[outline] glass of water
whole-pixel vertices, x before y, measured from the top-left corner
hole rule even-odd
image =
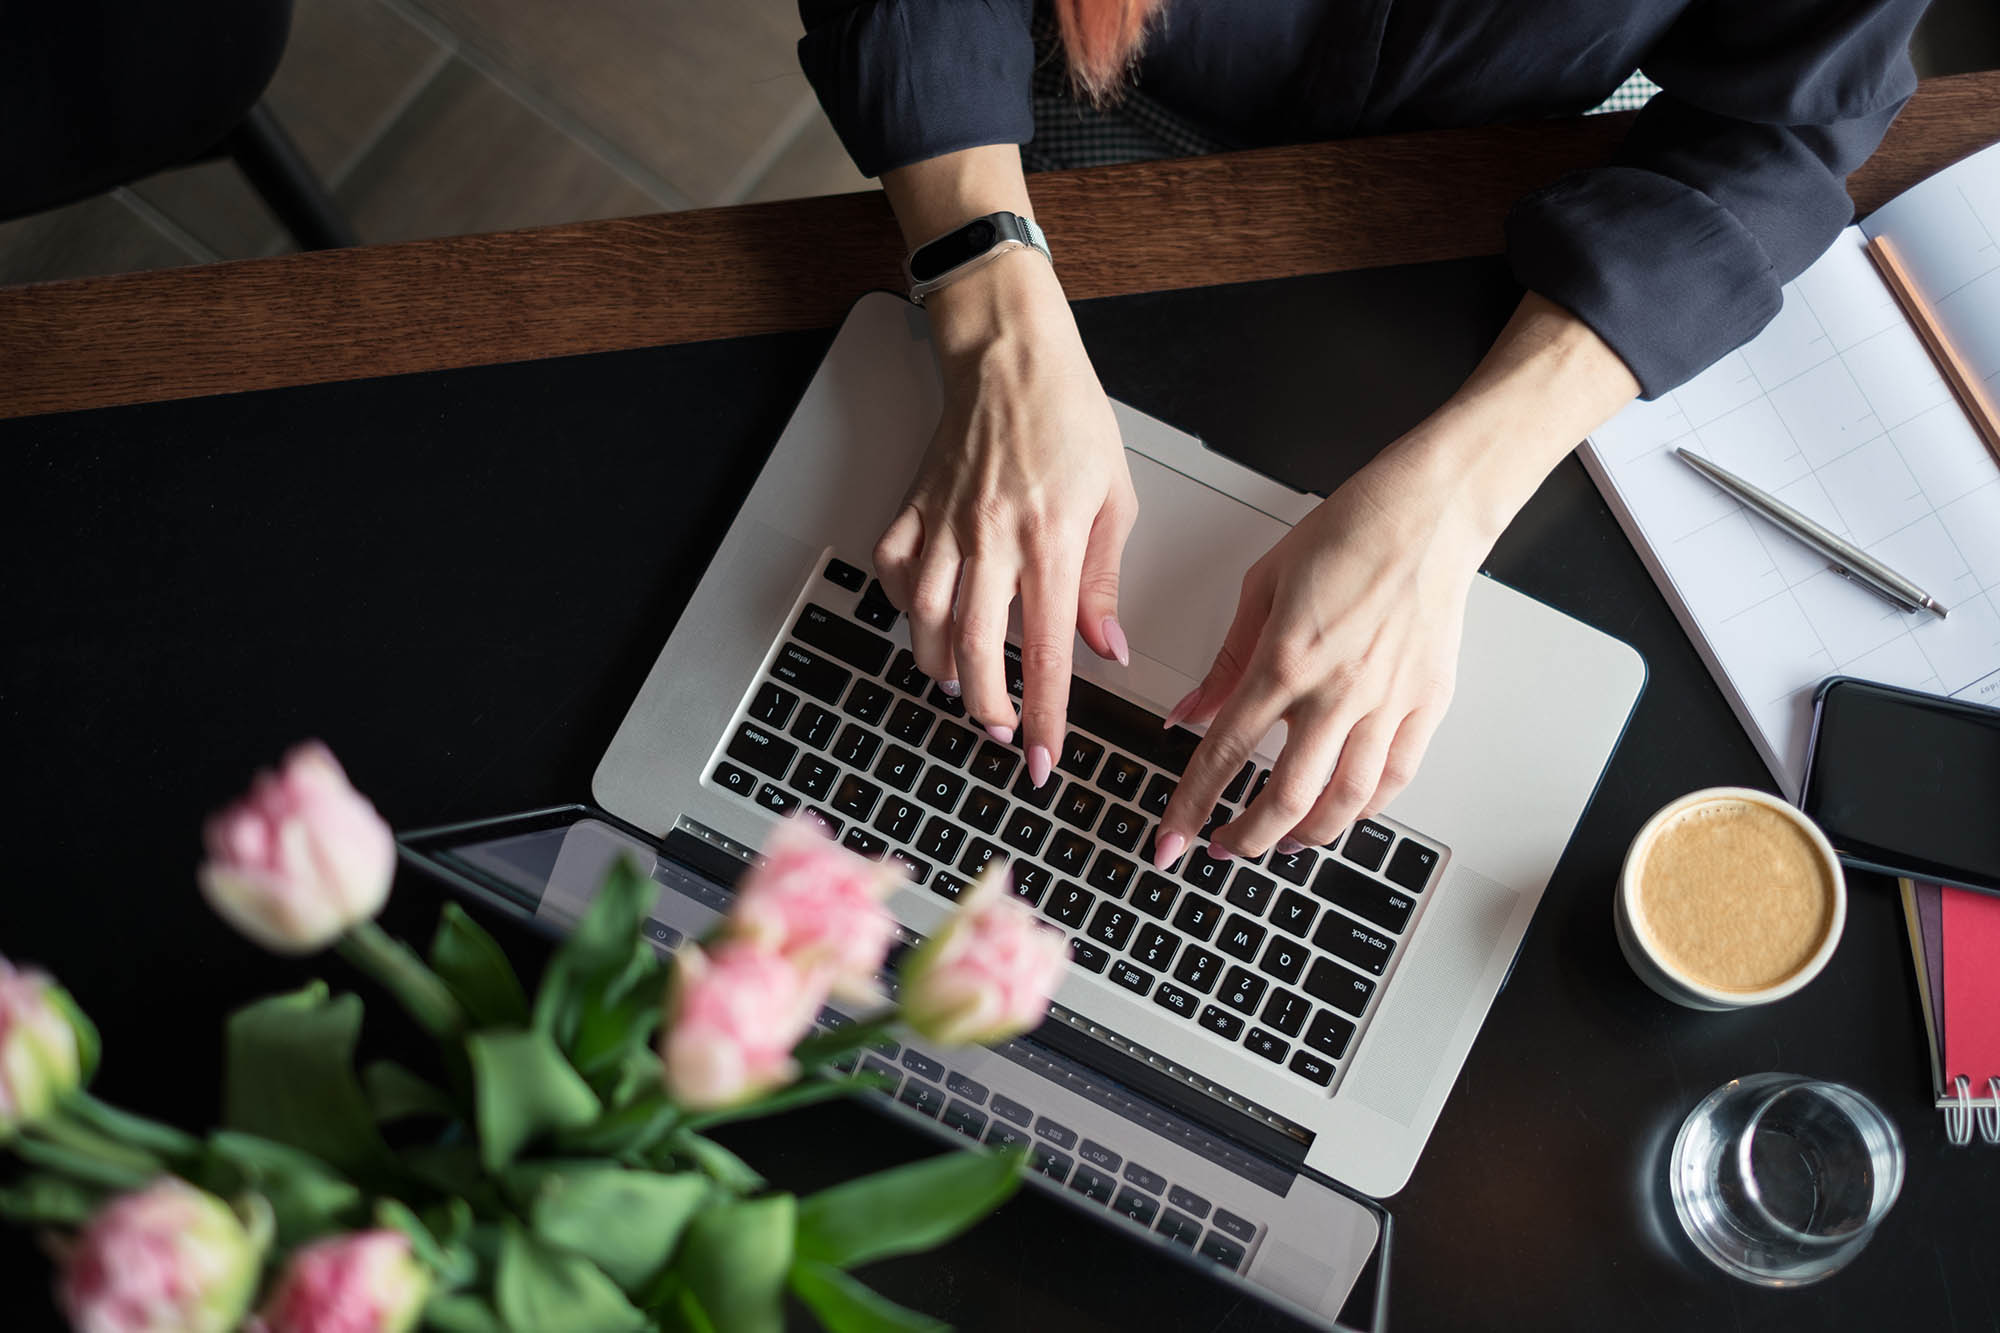
[[[1893,1124],[1871,1101],[1846,1086],[1773,1072],[1731,1081],[1706,1097],[1684,1121],[1670,1157],[1670,1192],[1680,1221],[1697,1248],[1723,1270],[1752,1283],[1777,1287],[1805,1286],[1835,1273],[1859,1252],[1897,1197],[1904,1174],[1904,1150]]]

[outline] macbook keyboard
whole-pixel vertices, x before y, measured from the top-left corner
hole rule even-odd
[[[900,615],[865,570],[830,558],[812,579],[713,759],[707,782],[780,817],[802,812],[859,855],[893,861],[912,884],[955,900],[989,864],[1005,864],[1013,892],[1067,935],[1072,966],[1159,1005],[1211,1041],[1242,1047],[1314,1088],[1334,1089],[1385,986],[1449,849],[1384,817],[1362,819],[1327,846],[1227,860],[1207,856],[1205,839],[1261,791],[1270,769],[1250,762],[1230,782],[1190,850],[1163,872],[1151,867],[1156,826],[1200,737],[1081,677],[1072,678],[1067,735],[1048,783],[1030,784],[1021,745],[995,742],[888,637]],[[1008,688],[1018,701],[1022,683],[1018,649],[1007,647]]]

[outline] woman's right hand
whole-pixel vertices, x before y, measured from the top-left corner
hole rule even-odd
[[[1126,663],[1130,654],[1116,615],[1120,560],[1138,509],[1115,419],[1088,358],[1056,276],[1042,256],[1026,250],[1005,255],[933,294],[927,304],[944,380],[944,404],[936,434],[900,510],[874,549],[875,568],[891,600],[907,612],[916,663],[950,692],[958,685],[968,714],[1004,744],[1019,726],[1032,782],[1044,784],[1064,741],[1073,631],[1101,656]],[[1003,655],[1011,604],[1018,592],[1022,605],[1023,707],[1018,718],[1008,693]]]

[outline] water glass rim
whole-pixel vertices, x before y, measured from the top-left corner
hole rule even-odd
[[[1893,1122],[1875,1103],[1857,1090],[1837,1082],[1796,1075],[1770,1074],[1773,1085],[1756,1105],[1737,1134],[1734,1148],[1739,1176],[1749,1203],[1768,1224],[1788,1239],[1803,1246],[1837,1245],[1846,1243],[1876,1226],[1898,1197],[1906,1168],[1900,1135]],[[1816,1233],[1799,1230],[1776,1215],[1766,1203],[1750,1157],[1756,1130],[1768,1111],[1781,1099],[1796,1092],[1831,1097],[1865,1134],[1871,1124],[1887,1139],[1887,1189],[1878,1184],[1865,1218],[1848,1230],[1837,1233]],[[1870,1151],[1871,1160],[1879,1167],[1881,1154]]]

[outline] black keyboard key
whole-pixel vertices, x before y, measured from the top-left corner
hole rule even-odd
[[[919,783],[916,794],[920,800],[941,811],[950,812],[965,789],[966,782],[963,776],[934,762],[928,767]]]
[[[982,787],[974,787],[971,794],[965,798],[965,804],[959,808],[958,817],[983,833],[993,833],[999,831],[1001,818],[1007,813],[1007,797],[996,795]]]
[[[1213,899],[1200,894],[1188,894],[1173,918],[1176,927],[1199,940],[1206,941],[1211,938],[1223,914],[1222,906]]]
[[[1025,1127],[1031,1123],[1032,1115],[1028,1108],[1004,1095],[995,1095],[991,1108],[996,1116]]]
[[[1335,912],[1328,912],[1313,936],[1313,943],[1320,949],[1353,964],[1372,975],[1381,976],[1394,948],[1393,942],[1379,933]]]
[[[852,819],[863,820],[868,817],[881,795],[881,790],[878,786],[855,774],[849,774],[842,779],[833,796],[831,803],[836,811]]]
[[[923,765],[921,758],[908,750],[896,745],[890,745],[884,749],[873,770],[873,775],[889,786],[900,792],[909,792],[914,785]]]
[[[1186,1018],[1194,1018],[1200,1002],[1195,995],[1170,983],[1162,982],[1154,992],[1153,998],[1156,1003]]]
[[[1133,891],[1132,904],[1136,909],[1158,919],[1165,919],[1180,889],[1174,882],[1154,871],[1145,871],[1140,873],[1138,887]]]
[[[1342,1059],[1356,1030],[1352,1022],[1326,1010],[1321,1010],[1316,1014],[1306,1032],[1306,1043],[1315,1050],[1334,1060]]]
[[[726,762],[719,762],[712,775],[712,782],[727,791],[744,796],[752,795],[756,787],[756,778],[748,771]]]
[[[1279,894],[1271,915],[1271,924],[1281,930],[1302,938],[1306,937],[1319,910],[1318,905],[1309,897],[1294,890],[1287,889]]]
[[[1293,884],[1303,886],[1310,880],[1313,867],[1318,858],[1317,853],[1310,847],[1289,853],[1280,853],[1274,849],[1270,854],[1269,867],[1275,874]]]
[[[1351,1015],[1358,1016],[1365,1009],[1376,983],[1329,959],[1317,959],[1305,978],[1304,987],[1309,994]]]
[[[1246,1254],[1244,1248],[1216,1231],[1210,1230],[1197,1250],[1202,1256],[1232,1271],[1240,1271]]]
[[[1159,825],[1154,825],[1147,833],[1138,853],[1139,860],[1149,865],[1155,865],[1159,830]],[[1184,850],[1177,859],[1162,868],[1168,873],[1174,873],[1186,865],[1191,854]]]
[[[1253,916],[1261,916],[1271,900],[1276,884],[1271,878],[1245,866],[1241,866],[1234,873],[1226,896],[1229,903]]]
[[[751,702],[749,716],[768,727],[783,728],[789,720],[799,701],[799,696],[767,680],[760,685]]]
[[[1139,932],[1130,952],[1135,960],[1149,967],[1164,970],[1170,963],[1181,942],[1179,937],[1159,926],[1149,924]]]
[[[1205,893],[1222,893],[1222,886],[1229,880],[1229,868],[1234,862],[1218,860],[1201,847],[1188,853],[1187,864],[1181,868],[1181,878]]]
[[[1053,874],[1046,868],[1027,861],[1016,861],[1011,868],[1012,889],[1015,895],[1032,906],[1039,906],[1054,878]]]
[[[1036,1145],[1031,1150],[1028,1164],[1030,1169],[1060,1184],[1067,1180],[1074,1165],[1073,1158],[1042,1145]]]
[[[1195,1218],[1206,1218],[1211,1207],[1209,1201],[1179,1186],[1172,1186],[1167,1196],[1169,1204]]]
[[[966,874],[976,876],[994,861],[1006,862],[1007,854],[1002,849],[983,839],[973,839],[958,863],[958,868]]]
[[[1133,862],[1107,851],[1100,851],[1088,874],[1086,881],[1090,886],[1113,896],[1121,896],[1131,881],[1136,868]]]
[[[1071,724],[1108,742],[1113,748],[1129,753],[1175,775],[1183,773],[1201,738],[1183,727],[1162,728],[1162,717],[1079,676],[1072,679],[1068,715]]]
[[[1131,910],[1115,903],[1106,902],[1099,905],[1091,919],[1087,932],[1095,941],[1115,951],[1122,949],[1136,927],[1138,918]]]
[[[1116,1188],[1115,1180],[1086,1165],[1079,1165],[1069,1181],[1068,1188],[1093,1202],[1106,1205],[1113,1199]]]
[[[1128,1186],[1121,1189],[1112,1205],[1112,1211],[1144,1226],[1150,1226],[1157,1214],[1160,1206],[1157,1200]]]
[[[1071,733],[1065,741],[1056,766],[1078,778],[1087,779],[1092,777],[1105,753],[1104,747],[1082,735]]]
[[[747,722],[741,724],[726,750],[728,757],[773,779],[781,779],[797,752],[796,745],[753,723]]]
[[[902,1080],[901,1072],[893,1065],[875,1056],[870,1056],[863,1062],[863,1071],[881,1081],[884,1091],[893,1092]]]
[[[786,643],[780,647],[770,669],[770,674],[780,682],[826,703],[837,703],[853,676],[851,672],[832,661],[793,643]]]
[[[906,649],[896,651],[887,676],[888,681],[897,689],[912,696],[921,697],[931,683],[930,678],[920,670],[912,653]]]
[[[1022,854],[1031,856],[1038,852],[1051,827],[1050,822],[1027,809],[1017,808],[1010,812],[1002,831],[1002,841]]]
[[[1043,912],[1074,931],[1082,928],[1090,908],[1095,901],[1095,896],[1070,881],[1064,880],[1059,882],[1051,893]]]
[[[1055,800],[1061,786],[1060,779],[1053,776],[1039,788],[1033,787],[1025,766],[1011,787],[1012,794],[1018,799],[1024,801],[1041,810],[1047,810]]]
[[[951,1071],[946,1078],[946,1086],[949,1091],[976,1105],[985,1104],[990,1090],[984,1085],[956,1071]]]
[[[915,850],[921,854],[944,863],[953,863],[966,837],[964,830],[941,817],[931,816],[921,834],[914,844]]]
[[[1286,983],[1295,983],[1310,959],[1303,942],[1281,934],[1271,938],[1258,964],[1261,970]]]
[[[1143,764],[1124,755],[1113,753],[1105,763],[1097,778],[1097,786],[1124,801],[1136,801],[1146,770]]]
[[[1117,958],[1112,961],[1108,975],[1117,984],[1138,994],[1144,995],[1150,990],[1155,979],[1152,974],[1134,966],[1123,958]]]
[[[1122,1165],[1123,1160],[1120,1154],[1105,1146],[1085,1138],[1078,1147],[1077,1152],[1079,1158],[1097,1168],[1105,1171],[1114,1172]]]
[[[953,766],[963,765],[972,753],[977,736],[973,732],[948,721],[940,721],[926,747],[926,753]]]
[[[1246,1244],[1254,1239],[1256,1234],[1256,1225],[1224,1209],[1218,1209],[1212,1223],[1215,1227]]]
[[[908,1048],[902,1053],[901,1062],[906,1069],[934,1082],[942,1081],[945,1073],[945,1066],[935,1059],[913,1048]]]
[[[927,703],[933,708],[953,718],[964,718],[965,712],[962,697],[946,694],[939,685],[933,684],[925,698]]]
[[[816,824],[823,835],[830,840],[837,839],[845,826],[845,822],[833,816],[828,812],[816,806],[808,806],[800,815],[801,820]]]
[[[931,728],[936,716],[930,710],[913,701],[905,699],[897,702],[890,711],[884,728],[890,736],[909,745],[921,745]]]
[[[1123,1171],[1123,1178],[1134,1185],[1155,1195],[1161,1194],[1167,1189],[1167,1179],[1135,1162],[1127,1164]]]
[[[885,632],[894,628],[899,613],[887,597],[886,593],[878,581],[871,580],[855,612],[856,619]],[[880,671],[879,664],[874,670]]]
[[[872,725],[879,724],[894,698],[886,688],[864,679],[857,681],[849,692],[842,708],[843,712],[860,721]]]
[[[996,788],[1004,787],[1020,761],[1019,755],[1010,747],[989,739],[981,742],[969,767],[972,776]]]
[[[916,885],[922,885],[931,875],[930,865],[899,848],[892,848],[889,853],[889,860],[901,868],[906,878]]]
[[[838,714],[812,703],[806,703],[788,732],[791,736],[817,749],[825,750],[832,741],[839,726]]]
[[[1369,870],[1379,869],[1394,837],[1392,831],[1373,821],[1364,819],[1358,822],[1349,832],[1340,853],[1343,857]]]
[[[1113,803],[1105,813],[1098,827],[1098,836],[1111,845],[1123,851],[1133,851],[1146,829],[1146,820],[1136,812],[1122,805]]]
[[[1310,1012],[1311,1006],[1304,998],[1291,991],[1280,988],[1274,990],[1264,1005],[1261,1017],[1263,1022],[1285,1036],[1296,1039]]]
[[[1254,764],[1246,761],[1243,767],[1224,789],[1221,799],[1231,803],[1240,803],[1246,792],[1255,770]]]
[[[971,881],[949,872],[940,870],[933,878],[930,887],[933,893],[953,901],[959,900],[970,887]]]
[[[842,839],[842,846],[870,860],[881,861],[889,850],[889,844],[857,824],[849,829]]]
[[[1227,823],[1235,816],[1232,807],[1219,803],[1212,808],[1208,817],[1196,834],[1197,840],[1205,841],[1210,840],[1215,830]]]
[[[768,782],[763,784],[756,794],[756,803],[778,816],[783,817],[788,816],[798,809],[802,803],[798,797]]]
[[[1330,1084],[1335,1068],[1333,1063],[1305,1048],[1301,1048],[1293,1055],[1288,1067],[1295,1073],[1322,1087]]]
[[[1203,1229],[1199,1223],[1169,1208],[1163,1213],[1154,1229],[1159,1234],[1171,1241],[1191,1249],[1197,1245]]]
[[[1313,884],[1313,893],[1336,904],[1354,915],[1399,934],[1407,925],[1415,905],[1415,899],[1402,891],[1365,876],[1340,860],[1329,859],[1321,868]]]
[[[1087,832],[1097,827],[1097,817],[1104,813],[1104,793],[1093,791],[1079,782],[1073,782],[1063,788],[1062,798],[1055,804],[1055,816],[1064,823]]]
[[[1003,643],[1003,670],[1008,691],[1014,698],[1020,698],[1024,692],[1024,674],[1019,646],[1011,643]]]
[[[996,1121],[992,1123],[983,1138],[981,1142],[1000,1150],[1024,1146],[1031,1142],[1026,1134]]]
[[[1078,1135],[1072,1130],[1043,1116],[1036,1123],[1034,1127],[1037,1135],[1065,1150],[1072,1150],[1078,1142]]]
[[[1099,974],[1103,973],[1110,959],[1108,953],[1080,937],[1075,937],[1069,941],[1070,957],[1072,962],[1090,972]]]
[[[1242,967],[1232,967],[1222,986],[1220,997],[1225,1004],[1245,1014],[1256,1014],[1258,1004],[1268,987],[1267,980]]]
[[[1385,873],[1389,879],[1413,893],[1422,893],[1437,865],[1438,854],[1435,850],[1406,838],[1397,848],[1390,860]]]
[[[1224,962],[1218,955],[1198,947],[1190,946],[1182,952],[1180,960],[1173,972],[1177,980],[1203,994],[1209,993],[1214,987]]]
[[[876,830],[900,842],[908,842],[912,840],[921,822],[923,815],[921,808],[905,797],[892,796],[885,800],[877,814],[873,825]],[[920,880],[928,876],[918,876]]]
[[[1197,1021],[1203,1027],[1233,1042],[1244,1030],[1245,1025],[1243,1020],[1212,1004],[1204,1008]]]
[[[861,592],[866,580],[866,575],[862,570],[833,557],[823,571],[823,577],[850,592]]]
[[[833,753],[835,758],[853,768],[866,769],[873,759],[881,745],[879,737],[855,724],[849,722],[843,729],[834,747]]]
[[[1094,846],[1088,839],[1069,830],[1058,830],[1050,841],[1044,860],[1058,873],[1081,877]],[[1045,825],[1038,817],[1029,816],[1027,817]]]
[[[1165,774],[1155,774],[1148,783],[1140,804],[1142,810],[1156,818],[1163,816],[1177,787],[1175,780]]]
[[[942,1123],[976,1142],[987,1127],[988,1116],[964,1102],[955,1099],[950,1101],[940,1118]]]
[[[1253,960],[1266,934],[1264,927],[1239,914],[1232,914],[1223,926],[1216,942],[1218,947],[1227,953],[1246,962]]]

